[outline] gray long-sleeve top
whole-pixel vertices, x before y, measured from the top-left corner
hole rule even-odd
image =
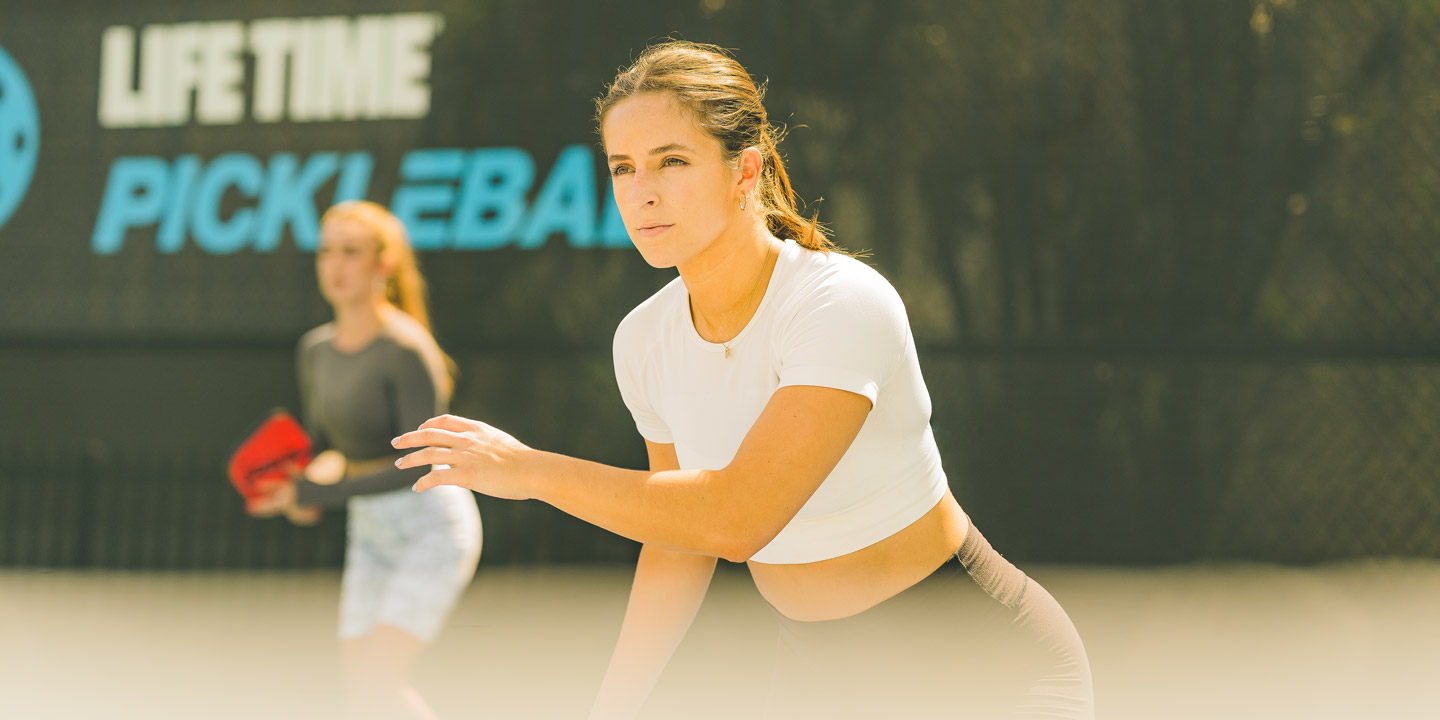
[[[441,388],[448,386],[443,355],[431,336],[417,321],[397,311],[389,313],[376,340],[362,349],[347,353],[334,347],[334,324],[325,324],[303,335],[297,349],[297,369],[304,425],[311,436],[316,454],[328,449],[338,450],[350,463],[398,456],[391,444],[391,439],[446,411],[448,400]],[[426,467],[406,469],[388,468],[375,473],[343,479],[334,485],[320,485],[304,480],[297,482],[297,504],[332,506],[345,503],[349,498],[409,487],[430,469]]]

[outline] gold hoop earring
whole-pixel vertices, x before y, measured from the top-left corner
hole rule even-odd
[[[745,210],[746,206],[746,198],[743,194],[740,200],[740,209],[741,211]]]

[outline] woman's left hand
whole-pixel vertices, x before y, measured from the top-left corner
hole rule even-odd
[[[415,483],[413,490],[421,491],[440,485],[454,485],[487,495],[504,499],[523,500],[533,497],[525,467],[535,451],[504,432],[485,423],[451,415],[444,415],[427,420],[418,429],[395,438],[392,443],[396,449],[422,448],[399,458],[396,467],[405,468],[432,465],[432,469]]]

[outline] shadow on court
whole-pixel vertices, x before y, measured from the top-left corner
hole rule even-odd
[[[1098,717],[1122,720],[1161,718],[1429,718],[1440,714],[1440,612],[1440,561],[1398,560],[1297,568],[1250,565],[1198,566],[1151,569],[1033,567],[1030,572],[1064,604],[1086,641],[1095,679]],[[335,716],[330,700],[338,690],[333,637],[339,576],[335,573],[122,574],[0,571],[0,718],[302,718]],[[422,662],[416,684],[443,718],[582,718],[600,679],[621,619],[630,580],[628,568],[482,568],[445,631]],[[758,715],[774,650],[774,618],[742,570],[722,568],[699,616],[647,709],[649,718],[744,718]],[[950,609],[935,606],[905,621],[924,624]],[[940,662],[940,658],[917,657],[908,662]]]

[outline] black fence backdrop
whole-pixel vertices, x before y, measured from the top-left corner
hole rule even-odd
[[[41,117],[40,157],[26,197],[0,234],[0,565],[143,568],[311,567],[339,564],[344,513],[309,531],[247,518],[222,476],[226,454],[269,407],[296,404],[292,353],[297,336],[328,317],[314,284],[312,259],[287,232],[276,251],[210,255],[188,240],[178,253],[158,253],[155,228],[130,230],[117,254],[95,254],[89,241],[115,157],[369,151],[375,162],[368,198],[389,202],[404,154],[413,148],[524,148],[536,162],[531,202],[563,147],[595,142],[592,101],[612,74],[650,41],[670,35],[727,46],[768,87],[771,118],[790,127],[784,146],[796,187],[847,248],[864,251],[905,297],[935,408],[933,421],[953,490],[985,533],[1015,559],[1100,563],[1143,563],[1225,559],[1301,562],[1389,555],[1440,557],[1440,180],[1440,6],[1429,2],[1325,0],[919,2],[415,2],[13,3],[0,12],[0,45],[28,75]],[[438,338],[460,364],[455,412],[485,419],[540,447],[639,468],[645,452],[613,385],[609,336],[623,314],[674,275],[648,267],[632,249],[574,248],[557,234],[536,250],[425,251]],[[102,32],[109,26],[397,12],[439,12],[445,23],[432,48],[430,113],[419,119],[103,128],[96,122]],[[634,557],[635,545],[537,504],[481,500],[487,563],[608,562]],[[322,210],[333,182],[314,197]],[[245,204],[227,195],[226,214]]]

